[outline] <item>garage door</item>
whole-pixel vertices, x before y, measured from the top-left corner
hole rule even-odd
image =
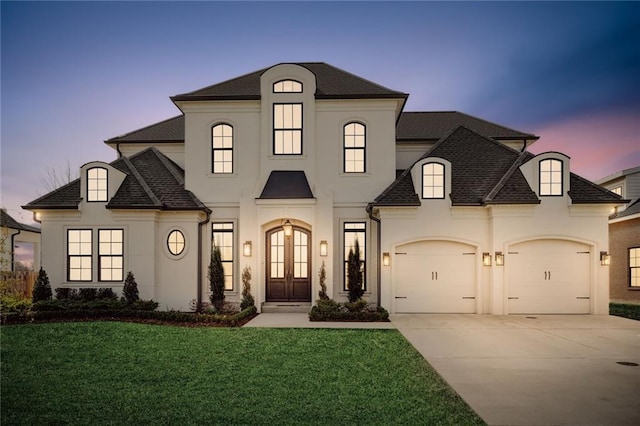
[[[408,244],[397,247],[395,254],[394,296],[395,304],[395,312],[402,313],[476,313],[476,290],[475,279],[476,259],[475,248],[471,246],[454,242],[434,241],[422,241]]]
[[[581,314],[590,312],[590,257],[589,246],[571,241],[557,240],[535,240],[514,245],[509,248],[505,262],[507,270],[507,289],[509,314]]]

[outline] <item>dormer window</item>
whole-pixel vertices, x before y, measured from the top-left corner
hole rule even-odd
[[[443,199],[444,197],[445,180],[444,175],[445,172],[443,164],[434,162],[430,163],[427,163],[422,166],[422,199]]]
[[[556,159],[546,159],[539,162],[539,192],[540,196],[562,196],[563,192],[563,161]]]
[[[273,84],[273,93],[302,93],[302,85],[300,82],[293,80],[282,80]]]
[[[87,201],[92,202],[103,202],[108,200],[107,189],[108,188],[107,181],[108,174],[106,168],[95,167],[87,170]]]

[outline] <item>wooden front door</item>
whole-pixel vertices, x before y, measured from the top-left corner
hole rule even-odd
[[[310,243],[311,239],[310,232],[304,229],[294,227],[291,236],[285,237],[283,228],[279,227],[268,231],[266,235],[267,260],[266,265],[267,270],[266,295],[267,301],[280,302],[311,302],[310,255]]]

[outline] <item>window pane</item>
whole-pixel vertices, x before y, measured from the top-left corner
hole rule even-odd
[[[87,170],[87,201],[107,201],[107,170],[103,168],[94,168]]]

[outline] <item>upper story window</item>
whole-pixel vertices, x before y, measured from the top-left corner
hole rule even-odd
[[[227,124],[219,124],[212,127],[212,173],[219,174],[228,174],[233,173],[233,127]]]
[[[276,155],[298,155],[302,154],[302,104],[297,103],[293,104],[273,104],[274,153]]]
[[[422,166],[422,199],[443,199],[444,197],[445,180],[444,175],[444,166],[443,164],[432,162],[434,163],[427,163]]]
[[[365,156],[366,152],[366,129],[364,125],[356,122],[345,124],[343,132],[344,148],[344,173],[364,173],[366,170]]]
[[[620,196],[622,196],[622,185],[615,187],[611,189],[611,193],[612,192]]]
[[[293,80],[282,80],[273,84],[273,93],[302,93],[302,85],[300,82]]]
[[[92,202],[96,202],[107,201],[107,169],[99,167],[95,167],[87,170],[87,201]]]
[[[540,190],[539,192],[540,196],[561,196],[563,191],[563,164],[561,160],[553,159],[546,159],[539,162],[539,174]]]

